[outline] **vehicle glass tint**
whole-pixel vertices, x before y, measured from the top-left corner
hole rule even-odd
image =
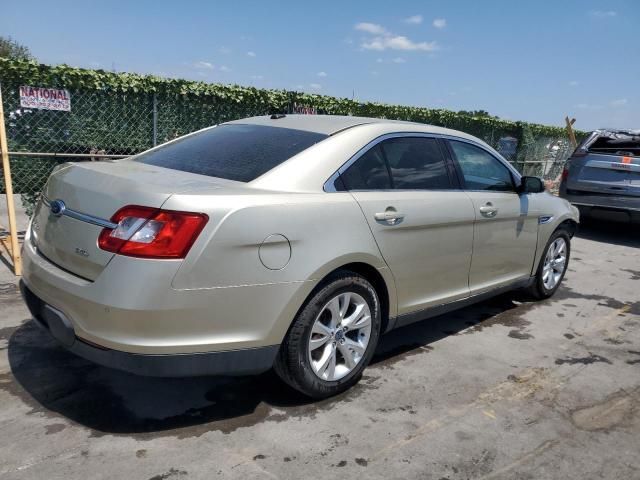
[[[378,190],[391,188],[391,183],[388,170],[379,146],[375,146],[369,150],[354,162],[341,176],[343,183],[348,190]]]
[[[390,168],[394,189],[428,190],[448,189],[452,187],[443,156],[436,139],[432,138],[408,137],[400,137],[387,140],[380,144]]]
[[[243,182],[252,181],[290,158],[326,138],[328,135],[286,128],[243,124],[233,124],[215,127],[183,138],[154,150],[139,155],[134,161],[181,171]]]
[[[509,169],[496,158],[484,150],[468,143],[455,141],[449,141],[451,145],[464,178],[466,189],[473,190],[508,191],[514,191],[513,180]]]

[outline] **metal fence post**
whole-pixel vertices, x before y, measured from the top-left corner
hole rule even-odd
[[[155,147],[157,144],[157,121],[158,117],[157,106],[157,96],[155,92],[154,91],[153,98],[153,146]]]
[[[2,159],[3,172],[4,176],[5,191],[9,221],[10,247],[10,253],[12,258],[15,276],[20,276],[22,272],[22,264],[20,251],[18,241],[18,237],[16,217],[11,175],[4,116],[2,93],[2,87],[0,83],[0,152]]]

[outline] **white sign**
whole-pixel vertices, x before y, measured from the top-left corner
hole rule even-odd
[[[26,108],[46,109],[50,110],[71,111],[70,98],[70,94],[68,90],[40,87],[20,86],[20,106]]]

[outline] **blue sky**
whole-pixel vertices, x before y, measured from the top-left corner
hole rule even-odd
[[[308,3],[287,1],[123,1],[32,1],[26,2],[3,2],[0,18],[0,35],[8,35],[29,46],[40,61],[53,64],[62,63],[91,68],[145,73],[215,82],[300,90],[373,101],[460,110],[484,109],[503,118],[561,125],[566,114],[577,117],[576,127],[585,130],[606,126],[640,128],[640,1],[542,0],[520,2],[512,0],[384,1],[328,1]]]

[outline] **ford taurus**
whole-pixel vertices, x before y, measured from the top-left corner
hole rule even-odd
[[[36,322],[72,352],[98,363],[142,375],[171,376],[255,374],[273,368],[290,385],[315,399],[333,395],[355,384],[370,361],[382,333],[511,290],[525,287],[539,300],[553,295],[562,280],[569,262],[571,238],[578,224],[578,211],[565,200],[549,195],[537,177],[523,177],[491,147],[466,133],[420,124],[359,117],[275,115],[234,121],[204,129],[124,160],[60,165],[50,176],[25,238],[22,293]]]

